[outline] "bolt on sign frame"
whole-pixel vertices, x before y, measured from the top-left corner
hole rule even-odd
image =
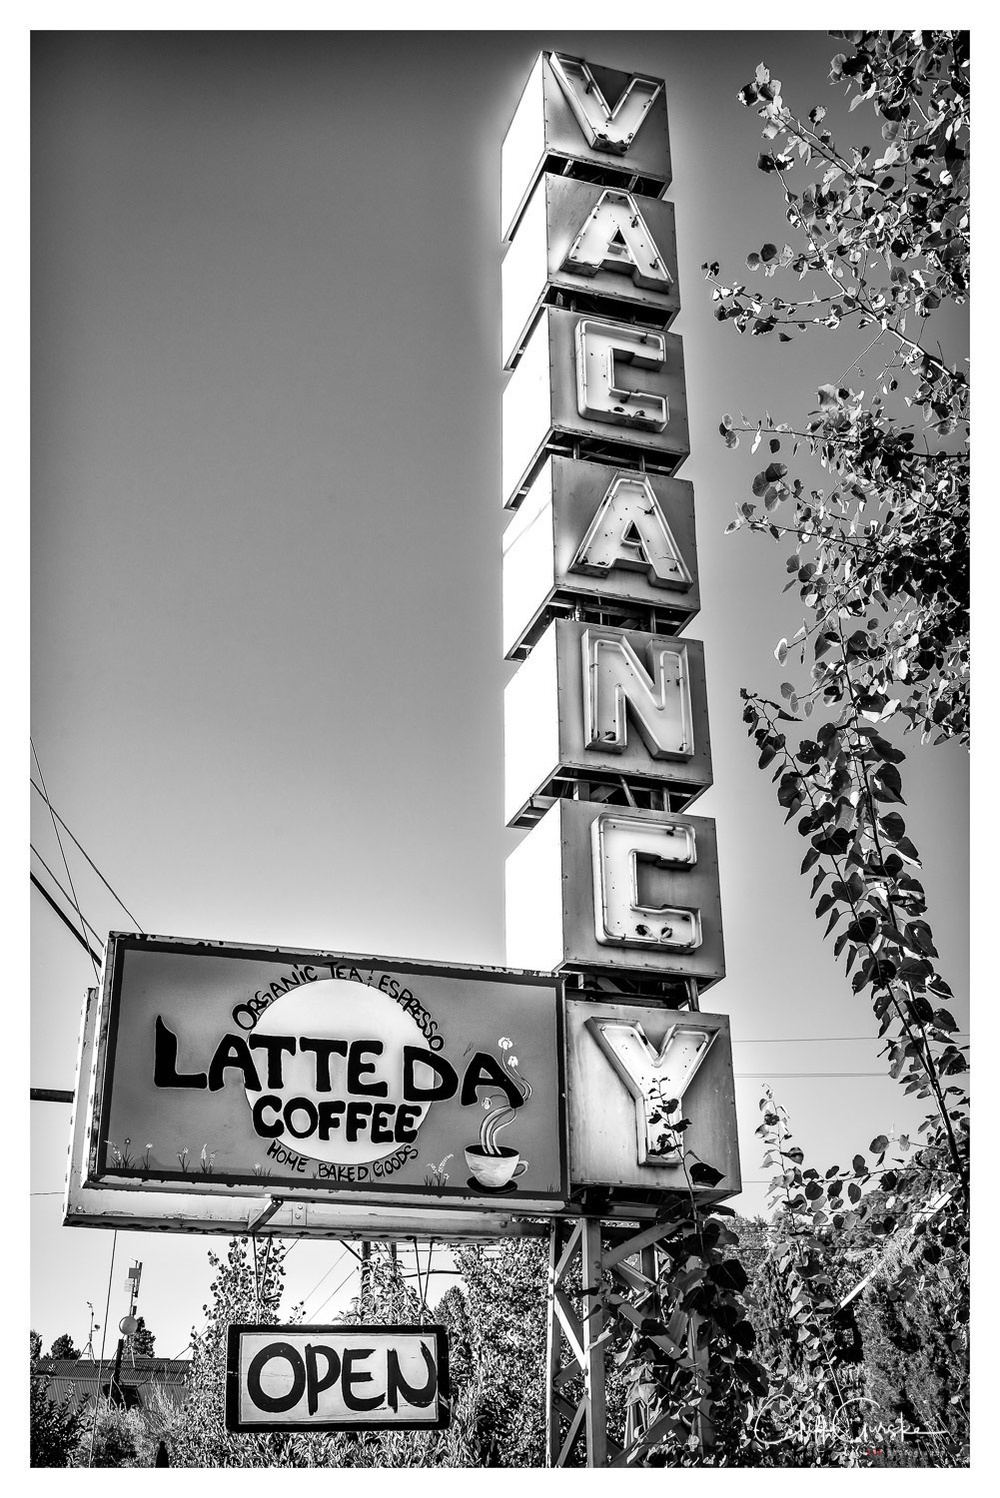
[[[673,476],[689,452],[682,340],[668,330],[680,306],[673,207],[662,200],[671,178],[665,83],[544,51],[530,73],[502,146],[501,191],[504,395],[502,497],[512,514],[503,545],[504,652],[519,664],[505,692],[505,813],[508,827],[527,830],[506,863],[507,962],[560,974],[564,980],[570,1166],[575,1182],[600,1181],[582,1221],[555,1220],[550,1231],[548,1397],[550,1466],[573,1464],[582,1441],[587,1466],[628,1465],[663,1434],[633,1407],[622,1450],[608,1441],[603,1369],[606,1306],[637,1326],[656,1312],[658,1247],[671,1235],[671,1205],[687,1208],[681,1153],[712,1161],[727,1196],[740,1187],[734,1108],[715,1113],[716,1135],[670,1133],[682,1113],[695,1129],[697,1087],[719,1062],[726,1021],[700,1012],[700,994],[725,975],[714,823],[687,810],[712,780],[703,648],[679,634],[700,608],[692,487]],[[630,1231],[608,1220],[604,1207],[611,1179],[622,1199],[657,1204],[657,1223]],[[668,1355],[700,1367],[695,1318],[676,1318],[658,1337]],[[617,1292],[612,1299],[598,1293],[602,1279]]]

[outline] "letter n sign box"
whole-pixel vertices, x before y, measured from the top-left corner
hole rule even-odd
[[[441,1326],[326,1326],[233,1324],[229,1327],[226,1402],[226,1428],[236,1431],[305,1431],[383,1429],[442,1429],[450,1423],[450,1404],[446,1332]]]

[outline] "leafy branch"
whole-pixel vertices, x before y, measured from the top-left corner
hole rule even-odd
[[[856,994],[869,987],[893,1078],[907,1071],[906,1091],[933,1098],[963,1195],[968,1193],[968,1165],[957,1142],[955,1126],[967,1106],[965,1090],[947,1086],[943,1080],[966,1072],[967,1060],[954,1040],[958,1024],[944,1005],[952,991],[931,962],[936,953],[928,924],[923,888],[911,870],[919,867],[919,854],[907,835],[902,816],[884,806],[903,802],[898,764],[906,757],[868,723],[862,723],[854,703],[838,723],[825,723],[793,751],[778,723],[798,721],[777,705],[744,690],[744,718],[759,750],[758,765],[763,769],[778,759],[772,778],[787,820],[804,810],[797,827],[811,844],[802,862],[803,875],[815,868],[811,891],[818,919],[828,914],[827,937],[846,914],[850,919],[834,943],[835,956],[846,952],[847,973],[861,959],[851,984]]]

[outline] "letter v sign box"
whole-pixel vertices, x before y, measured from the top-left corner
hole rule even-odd
[[[662,80],[586,63],[584,59],[543,51],[532,70],[503,143],[501,165],[501,210],[503,239],[511,238],[528,197],[543,170],[597,181],[602,169],[616,181],[627,175],[631,190],[658,198],[671,181],[671,170],[665,92]]]

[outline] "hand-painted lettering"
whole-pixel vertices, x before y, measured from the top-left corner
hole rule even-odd
[[[384,1394],[379,1393],[367,1398],[354,1393],[355,1384],[374,1383],[374,1375],[369,1371],[354,1366],[368,1359],[374,1354],[375,1348],[345,1348],[342,1359],[342,1392],[345,1405],[349,1410],[360,1412],[376,1410],[384,1401]]]
[[[435,1350],[436,1333],[421,1332],[418,1328],[321,1328],[318,1333],[280,1326],[270,1340],[262,1340],[260,1328],[248,1329],[256,1349],[245,1365],[240,1399],[250,1428],[264,1417],[287,1417],[291,1429],[300,1422],[368,1424],[376,1411],[391,1411],[393,1416],[411,1419],[421,1410],[433,1418],[442,1383]]]
[[[177,1069],[178,1038],[165,1024],[161,1017],[157,1016],[155,1022],[154,1057],[154,1086],[159,1088],[178,1087],[204,1089],[209,1085],[206,1073],[179,1073]]]

